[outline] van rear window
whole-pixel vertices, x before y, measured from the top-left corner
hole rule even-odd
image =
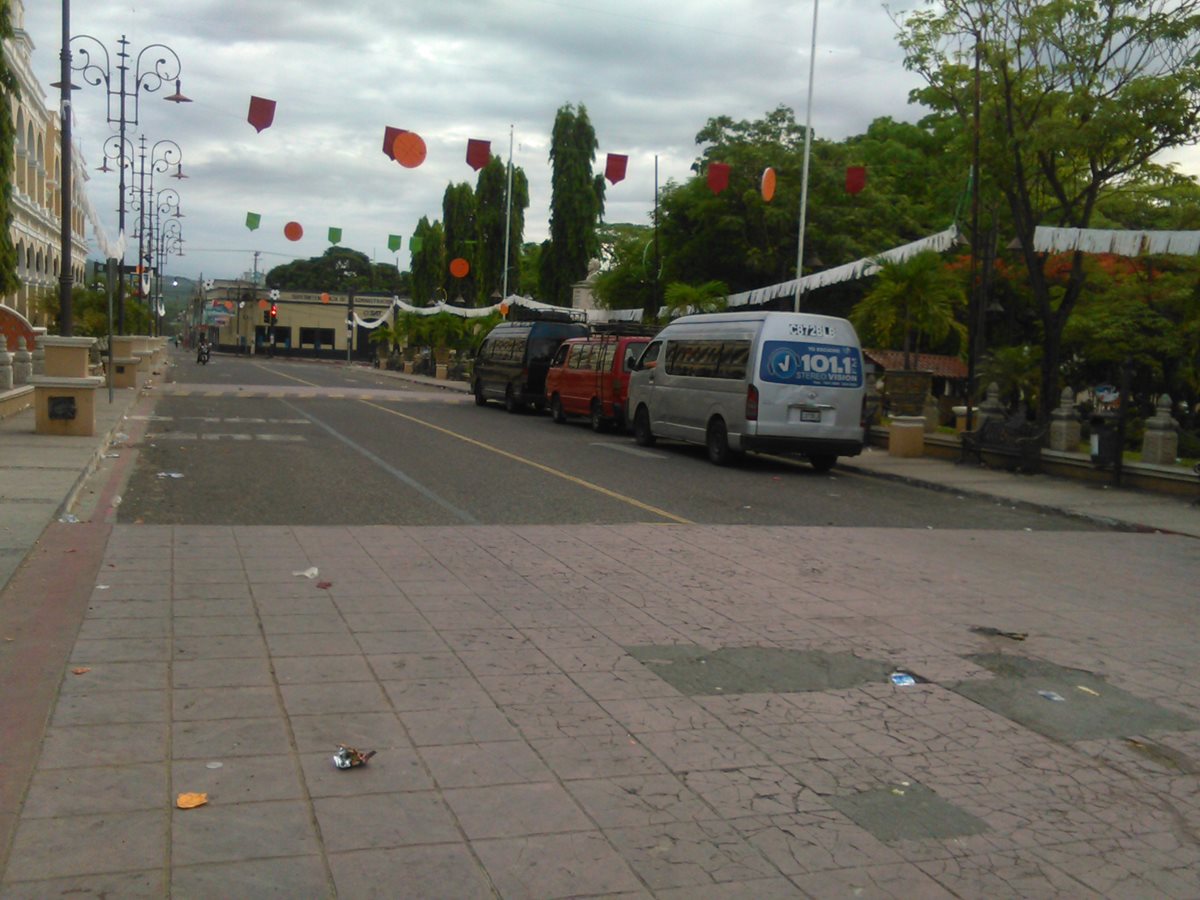
[[[685,340],[668,342],[666,356],[665,367],[667,374],[693,377],[702,377],[738,380],[745,378],[750,351],[751,341],[747,340]]]

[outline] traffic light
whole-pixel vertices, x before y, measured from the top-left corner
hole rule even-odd
[[[264,324],[270,324],[271,319],[270,318],[270,312],[264,309],[263,312],[263,320]]]
[[[269,313],[270,317],[270,324],[274,325],[277,321],[277,304],[273,303],[272,302]]]

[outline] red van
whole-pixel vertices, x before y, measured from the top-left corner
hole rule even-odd
[[[560,346],[551,364],[546,380],[545,395],[554,422],[563,423],[570,415],[589,416],[593,430],[599,431],[611,424],[624,425],[630,371],[651,338],[649,334],[596,334],[589,337],[569,339]]]

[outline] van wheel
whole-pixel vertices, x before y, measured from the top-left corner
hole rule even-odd
[[[656,439],[651,430],[648,412],[645,406],[640,406],[635,415],[633,426],[634,439],[637,444],[644,447],[649,447],[654,446]]]
[[[814,470],[818,472],[828,472],[836,464],[837,456],[833,454],[815,454],[809,456],[809,461]]]
[[[505,410],[510,413],[517,413],[520,409],[520,405],[517,401],[515,393],[511,384],[507,386],[505,393],[504,402]]]
[[[598,433],[606,430],[607,423],[603,416],[602,405],[598,399],[593,399],[590,408],[590,423],[592,431]]]
[[[562,407],[560,396],[557,393],[552,396],[550,403],[550,410],[552,419],[555,423],[562,424],[567,421],[567,417]]]
[[[706,435],[706,445],[708,456],[711,462],[719,466],[726,466],[732,461],[734,454],[729,446],[726,426],[723,420],[715,417],[709,424]]]
[[[487,402],[483,392],[483,388],[481,380],[477,379],[474,384],[474,394],[475,404],[478,406],[485,406]]]

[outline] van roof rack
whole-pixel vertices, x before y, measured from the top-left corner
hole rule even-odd
[[[541,321],[564,322],[586,322],[586,311],[570,309],[540,309],[525,307],[519,304],[513,304],[509,310],[507,319],[511,322]]]
[[[641,336],[654,337],[664,326],[653,324],[645,324],[634,322],[614,321],[612,322],[601,322],[591,323],[591,330],[593,334],[600,336]]]

